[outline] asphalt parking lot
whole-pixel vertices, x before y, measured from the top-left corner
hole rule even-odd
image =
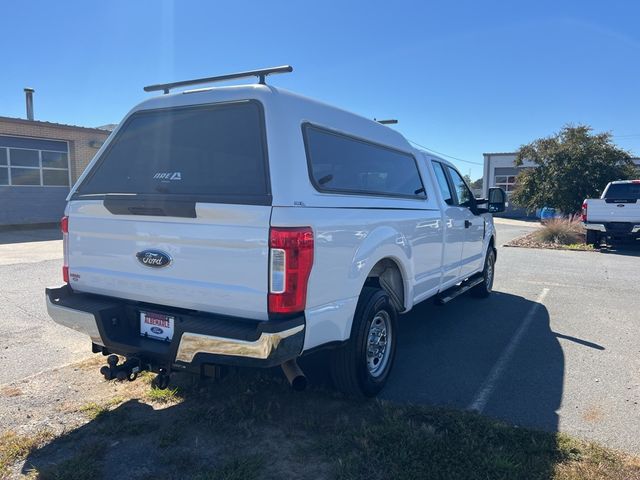
[[[427,301],[402,318],[397,363],[384,397],[394,400],[444,405],[480,410],[485,414],[520,425],[567,432],[635,453],[640,453],[640,326],[640,249],[623,249],[616,253],[582,252],[499,247],[494,295],[484,301],[465,296],[441,307]],[[500,245],[531,230],[525,226],[498,224],[498,240]]]
[[[56,324],[47,316],[44,300],[44,287],[61,284],[62,250],[61,234],[58,229],[0,231],[0,315],[2,326],[0,335],[0,386],[52,368],[81,360],[90,354],[86,337],[78,333]]]
[[[485,300],[462,297],[445,306],[437,306],[428,301],[401,317],[397,363],[383,397],[395,401],[444,405],[473,410],[520,425],[567,432],[631,452],[640,453],[640,328],[640,251],[629,249],[613,253],[573,252],[499,247],[495,295]],[[88,340],[83,336],[56,325],[47,317],[43,297],[44,286],[60,284],[61,244],[55,231],[0,233],[0,313],[3,319],[0,335],[0,386],[54,367],[78,361],[90,355]],[[529,225],[514,222],[498,224],[499,245],[530,231]]]

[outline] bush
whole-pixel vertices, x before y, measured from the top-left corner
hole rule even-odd
[[[607,183],[615,179],[631,179],[637,175],[637,170],[630,158],[630,153],[616,146],[610,133],[593,133],[591,128],[585,125],[572,126],[568,125],[559,132],[550,137],[538,139],[531,143],[520,147],[515,162],[516,166],[524,166],[525,161],[533,162],[537,168],[525,168],[519,174],[516,181],[517,187],[509,199],[514,205],[523,207],[531,211],[541,206],[550,205],[561,211],[569,213],[579,212],[584,198],[598,198],[600,193]]]
[[[568,245],[580,243],[584,243],[585,239],[585,232],[578,217],[573,218],[557,218],[547,221],[542,228],[535,233],[536,239],[541,242]]]

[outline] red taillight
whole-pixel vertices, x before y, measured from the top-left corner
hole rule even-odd
[[[307,283],[313,263],[313,254],[314,247],[313,232],[310,227],[275,227],[270,229],[270,270],[268,302],[269,313],[286,314],[304,311],[306,304]]]
[[[588,205],[586,200],[585,200],[582,205],[581,220],[584,222],[588,221],[587,220],[587,211]]]
[[[60,225],[61,232],[63,233],[63,262],[62,273],[64,283],[69,283],[69,278],[68,255],[68,241],[69,225],[68,227],[69,220],[68,216],[64,216],[61,220]]]

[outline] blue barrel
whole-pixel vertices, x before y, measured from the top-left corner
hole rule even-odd
[[[552,207],[544,207],[541,209],[540,216],[540,220],[543,221],[550,220],[556,217],[556,209]]]

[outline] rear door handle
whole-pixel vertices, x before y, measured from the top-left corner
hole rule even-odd
[[[472,222],[468,220],[465,220],[465,224],[464,222],[465,228],[468,228],[472,226]]]

